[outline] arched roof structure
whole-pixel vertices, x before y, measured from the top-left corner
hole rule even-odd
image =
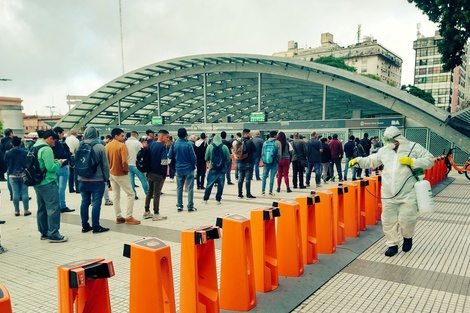
[[[465,150],[470,151],[470,143],[469,134],[462,135],[470,124],[467,118],[459,118],[453,126],[447,123],[453,118],[437,107],[396,88],[364,76],[316,63],[294,59],[259,55],[233,54],[210,54],[178,58],[149,65],[123,75],[108,83],[92,93],[79,105],[74,108],[57,124],[66,129],[86,127],[88,125],[143,125],[150,124],[152,116],[159,115],[164,116],[166,124],[216,123],[228,120],[232,122],[248,122],[250,113],[260,111],[267,112],[270,121],[280,121],[332,119],[347,119],[353,117],[353,111],[362,110],[362,117],[376,117],[400,114],[409,117],[427,127],[448,140],[454,142]]]

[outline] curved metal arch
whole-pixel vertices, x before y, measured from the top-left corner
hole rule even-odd
[[[215,54],[211,55],[190,56],[166,61],[153,64],[128,73],[110,82],[94,92],[80,105],[69,112],[58,124],[67,128],[84,126],[96,119],[104,118],[98,115],[122,100],[124,110],[129,109],[138,102],[143,100],[148,93],[144,90],[152,90],[156,84],[165,82],[177,84],[179,78],[220,72],[237,73],[258,73],[275,75],[289,79],[294,79],[335,88],[343,93],[356,95],[368,102],[406,116],[410,116],[416,121],[431,128],[434,132],[443,137],[454,142],[464,149],[470,150],[470,139],[466,136],[462,136],[457,130],[446,124],[447,113],[434,106],[395,88],[359,75],[319,64],[295,59],[255,55],[233,54]],[[115,107],[108,112],[116,111]]]

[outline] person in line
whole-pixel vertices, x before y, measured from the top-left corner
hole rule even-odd
[[[323,183],[327,184],[328,177],[328,172],[332,161],[331,152],[330,146],[327,143],[327,138],[323,137],[320,141],[321,141],[323,150],[321,154],[322,177]]]
[[[282,150],[281,143],[276,139],[277,135],[277,131],[269,131],[269,138],[263,144],[262,155],[266,155],[265,151],[267,143],[273,141],[276,148],[276,156],[271,164],[264,164],[263,168],[262,187],[262,195],[265,196],[266,181],[269,175],[270,178],[269,187],[269,195],[273,197],[274,180],[277,174],[279,163],[281,159],[282,154]]]
[[[207,145],[206,133],[201,133],[200,137],[195,143],[193,147],[196,157],[196,168],[197,166],[196,176],[197,190],[203,190],[205,189],[204,185],[207,167],[205,156],[208,144]]]
[[[368,156],[370,155],[371,145],[371,140],[369,139],[369,135],[368,133],[364,133],[363,137],[360,141],[360,143],[363,148],[365,152],[365,155]],[[367,177],[371,176],[370,175],[370,169],[365,168],[364,175]]]
[[[353,158],[360,157],[366,157],[366,153],[364,149],[360,143],[360,139],[359,138],[355,138],[354,140],[355,146],[353,150]],[[353,181],[362,179],[361,174],[362,176],[362,168],[353,167],[352,170],[352,179]]]
[[[254,154],[254,161],[253,163],[254,167],[254,171],[256,179],[256,180],[260,181],[261,180],[260,173],[260,166],[261,154],[264,141],[261,137],[260,132],[261,131],[256,131],[252,141],[256,148],[256,152]]]
[[[249,155],[244,159],[238,161],[238,173],[239,177],[238,182],[238,197],[243,199],[243,182],[246,180],[245,186],[246,190],[246,199],[252,199],[257,198],[251,194],[251,184],[253,169],[254,153],[256,152],[256,148],[251,139],[250,138],[250,129],[244,129],[242,133],[243,135],[242,139],[246,148],[245,152]]]
[[[0,147],[4,157],[6,153],[6,152],[12,148],[11,141],[11,140],[15,135],[12,129],[8,128],[4,130],[4,138],[2,138]],[[13,197],[12,187],[9,179],[5,179],[4,174],[0,176],[0,181],[5,181],[7,182],[7,186],[10,196],[10,201],[12,201]],[[6,173],[8,178],[9,173],[8,172],[8,171]]]
[[[416,173],[432,167],[434,163],[434,158],[432,154],[419,144],[414,142],[409,141],[403,136],[398,128],[394,126],[389,126],[384,133],[384,142],[386,146],[377,152],[366,157],[359,157],[350,161],[349,167],[359,166],[361,168],[367,168],[376,167],[383,164],[381,193],[382,197],[382,214],[381,218],[386,241],[387,249],[384,256],[391,257],[398,253],[398,246],[403,236],[402,252],[407,252],[411,251],[418,210],[417,197],[413,186],[417,182]]]
[[[5,156],[5,161],[7,165],[9,174],[8,178],[12,187],[13,197],[13,201],[15,212],[15,216],[20,216],[20,210],[19,205],[20,199],[23,202],[24,216],[28,216],[32,214],[29,210],[29,201],[28,186],[25,185],[22,177],[22,173],[24,168],[24,164],[26,163],[27,149],[21,147],[21,139],[16,136],[11,138],[12,149],[8,150]]]
[[[212,142],[208,147],[206,151],[205,160],[210,163],[210,168],[207,177],[207,182],[203,198],[204,203],[206,204],[210,196],[214,184],[217,184],[217,192],[215,197],[217,202],[217,204],[221,204],[223,189],[224,189],[226,169],[230,161],[230,152],[227,146],[223,143],[220,135],[214,135]],[[218,168],[218,164],[214,164],[215,161],[219,161],[214,159],[214,150],[220,147],[220,154],[217,156],[223,158],[220,160],[224,165]]]
[[[71,155],[69,167],[69,178],[68,183],[69,193],[80,193],[79,188],[78,181],[78,177],[75,171],[74,164],[75,166],[75,152],[78,147],[80,142],[77,138],[78,133],[76,129],[71,129],[67,137],[66,136],[65,142],[69,148]]]
[[[316,170],[315,171],[315,177],[316,187],[321,187],[321,169],[321,153],[323,150],[321,142],[317,139],[318,137],[315,131],[311,133],[311,138],[307,145],[308,165],[306,176],[306,186],[310,188],[310,182],[312,169]]]
[[[149,190],[145,199],[145,212],[143,216],[144,219],[152,218],[153,221],[167,220],[167,216],[160,215],[160,198],[162,189],[167,175],[168,161],[167,145],[169,138],[169,132],[164,129],[158,130],[157,141],[152,141],[149,145],[151,160],[151,166],[150,171],[146,173],[148,182]],[[153,198],[153,215],[150,211],[150,203]]]
[[[338,136],[337,134],[333,134],[331,139],[328,144],[329,147],[331,151],[331,158],[330,169],[331,177],[334,177],[334,171],[333,166],[337,167],[336,168],[337,173],[338,177],[338,181],[341,182],[343,181],[341,163],[343,156],[343,147],[342,143],[338,140]]]
[[[305,189],[306,187],[304,183],[304,173],[307,162],[307,143],[303,140],[298,132],[295,132],[293,135],[292,146],[294,151],[292,160],[293,176],[293,187],[295,190],[298,186],[301,189]]]
[[[83,143],[92,144],[93,154],[90,156],[94,158],[94,164],[98,164],[96,172],[92,177],[78,177],[80,184],[81,202],[80,209],[80,213],[82,229],[82,234],[91,231],[94,233],[101,233],[109,231],[109,229],[100,225],[100,214],[103,195],[110,177],[109,166],[105,147],[100,143],[97,129],[91,126],[86,129],[83,135],[84,136]],[[89,224],[89,206],[92,205],[91,215],[92,221],[92,225]]]
[[[37,132],[40,138],[32,148],[37,149],[43,146],[37,153],[37,158],[39,163],[40,169],[46,172],[44,179],[39,184],[34,186],[35,193],[36,193],[38,209],[37,214],[37,221],[38,229],[41,235],[40,240],[48,240],[52,243],[60,243],[68,241],[68,238],[60,234],[60,220],[59,193],[56,172],[67,159],[55,159],[52,148],[56,143],[59,138],[57,134],[52,130],[48,130],[44,132]]]
[[[59,190],[59,204],[61,213],[65,213],[74,212],[76,209],[71,209],[67,207],[66,201],[65,192],[69,178],[69,170],[68,165],[71,157],[71,153],[68,146],[62,140],[64,136],[64,129],[60,127],[56,127],[52,130],[58,135],[59,138],[54,146],[52,147],[54,154],[55,159],[66,159],[62,166],[56,171]]]
[[[137,177],[141,183],[144,194],[147,195],[148,193],[148,185],[147,180],[144,173],[139,171],[136,166],[136,161],[137,153],[143,148],[142,143],[138,140],[139,136],[138,131],[131,131],[130,137],[125,141],[128,151],[129,176],[129,178],[134,195],[135,200],[139,200],[136,190],[135,177]]]
[[[196,156],[192,144],[187,139],[188,134],[185,128],[179,128],[177,134],[178,138],[171,147],[167,157],[175,162],[177,189],[177,201],[176,205],[178,213],[183,211],[183,188],[186,181],[188,188],[188,202],[187,206],[188,212],[194,212],[198,210],[194,206],[194,171],[196,168]]]
[[[343,150],[345,154],[346,159],[343,176],[345,182],[346,181],[347,181],[349,167],[348,165],[350,160],[354,159],[353,154],[353,153],[355,145],[354,139],[355,141],[355,137],[354,135],[350,135],[348,140],[349,141],[344,144]]]
[[[129,170],[128,159],[128,151],[127,147],[124,143],[125,139],[125,135],[123,130],[119,128],[115,128],[110,132],[113,139],[110,143],[107,144],[105,148],[110,170],[110,180],[114,196],[113,206],[116,214],[116,224],[120,224],[124,223],[132,225],[139,225],[141,222],[133,217],[133,208],[135,199],[134,196],[135,196],[130,183],[128,175]],[[127,195],[126,217],[122,217],[120,201],[121,199],[120,193],[121,187]]]
[[[289,171],[292,153],[293,153],[293,149],[291,145],[287,140],[286,136],[284,132],[279,132],[276,139],[280,142],[281,146],[281,158],[279,163],[277,179],[277,192],[280,193],[281,182],[283,178],[286,186],[287,193],[293,192],[290,188],[289,181]]]
[[[233,162],[231,157],[230,160],[227,164],[226,169],[226,175],[227,185],[234,185],[234,184],[231,180],[231,176],[232,164]],[[232,155],[232,142],[226,139],[227,137],[227,133],[224,131],[222,131],[221,134],[222,143],[227,146],[228,150],[229,148],[230,155]]]
[[[242,134],[239,132],[236,133],[236,137],[232,142],[232,148],[231,150],[233,155],[233,152],[237,145],[243,140],[242,138]],[[240,162],[239,160],[235,158],[234,160],[235,162],[235,180],[237,180],[238,182],[239,176],[239,166]]]

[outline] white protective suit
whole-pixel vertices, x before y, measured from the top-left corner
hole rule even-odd
[[[383,229],[386,239],[386,243],[389,247],[398,245],[401,240],[398,229],[400,225],[401,231],[401,235],[406,238],[412,238],[414,233],[418,209],[414,185],[417,181],[409,167],[400,163],[399,158],[408,156],[413,159],[412,169],[420,168],[424,169],[431,168],[434,163],[434,156],[419,144],[409,141],[402,136],[398,128],[392,126],[387,128],[384,134],[384,138],[390,138],[399,141],[397,152],[385,146],[379,149],[377,153],[363,158],[357,158],[358,163],[361,168],[369,168],[384,165],[382,173],[382,218]]]

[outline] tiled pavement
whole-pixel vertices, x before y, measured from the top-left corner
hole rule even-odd
[[[402,252],[392,258],[386,258],[383,253],[385,247],[381,232],[380,225],[370,227],[357,238],[350,239],[332,255],[320,255],[316,264],[306,266],[304,275],[297,278],[280,278],[279,290],[265,294],[257,293],[258,305],[251,311],[262,312],[288,312],[296,307],[295,312],[470,312],[469,290],[470,286],[470,269],[468,260],[470,255],[470,213],[469,194],[470,180],[451,171],[451,179],[440,185],[446,187],[435,198],[436,210],[433,214],[420,217],[413,250],[406,254]],[[85,259],[102,257],[113,261],[116,275],[109,279],[111,301],[113,312],[128,312],[129,282],[129,259],[122,256],[123,244],[147,237],[156,237],[165,241],[171,248],[177,307],[179,294],[180,230],[198,226],[213,225],[217,216],[233,213],[238,213],[248,217],[252,209],[269,207],[272,202],[281,198],[292,199],[310,191],[295,189],[293,193],[286,193],[284,189],[273,197],[260,196],[260,181],[252,181],[253,194],[258,198],[251,200],[238,200],[236,186],[226,186],[222,205],[216,205],[213,196],[207,205],[202,203],[202,192],[195,191],[195,203],[198,211],[193,213],[175,211],[175,184],[167,181],[163,189],[164,195],[161,202],[161,213],[168,216],[168,220],[156,222],[142,219],[142,226],[115,225],[113,207],[102,206],[102,226],[110,227],[111,231],[103,234],[81,233],[79,212],[80,194],[67,194],[67,205],[78,210],[73,213],[62,214],[61,232],[70,238],[68,243],[54,244],[39,240],[39,234],[36,229],[35,190],[30,190],[33,215],[28,217],[13,217],[13,204],[9,200],[5,182],[0,183],[1,194],[0,219],[8,221],[2,227],[2,244],[8,251],[0,256],[0,282],[9,290],[14,313],[45,312],[57,312],[57,267],[62,264]],[[138,187],[139,200],[135,202],[135,217],[140,218],[143,212],[143,191]],[[217,241],[217,265],[220,270],[220,242]],[[332,187],[331,183],[321,188]]]

